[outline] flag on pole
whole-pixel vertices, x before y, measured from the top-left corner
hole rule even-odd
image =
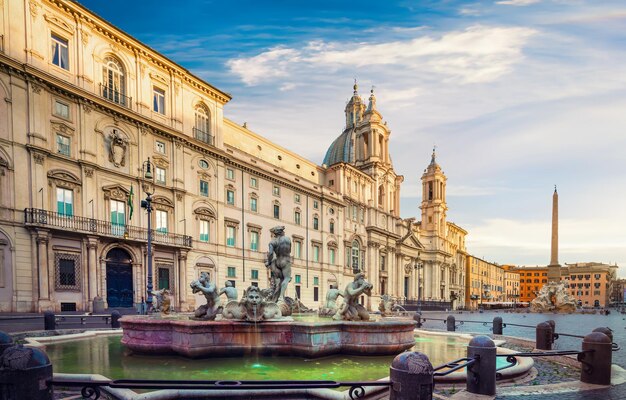
[[[130,191],[127,202],[129,209],[129,220],[132,218],[134,206],[134,197],[133,186],[131,185]]]

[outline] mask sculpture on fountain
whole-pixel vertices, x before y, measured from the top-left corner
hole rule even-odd
[[[371,296],[371,290],[374,286],[365,280],[365,275],[362,273],[357,273],[354,278],[354,281],[348,284],[345,289],[343,295],[344,299],[343,303],[333,318],[335,320],[359,321],[361,320],[365,321],[369,320],[369,313],[362,305],[358,304],[359,296],[364,295]]]
[[[201,272],[199,279],[192,282],[190,284],[193,293],[202,293],[205,297],[207,301],[206,305],[202,305],[195,310],[194,315],[196,319],[215,320],[216,316],[220,313],[222,309],[219,298],[220,293],[218,291],[215,284],[210,282],[209,275],[205,272]]]
[[[270,287],[264,294],[267,301],[275,303],[280,307],[283,316],[291,315],[291,307],[285,303],[285,294],[288,285],[291,279],[291,240],[284,232],[284,226],[277,226],[269,230],[275,237],[269,242],[267,257],[264,265],[270,270]]]
[[[343,297],[343,295],[338,289],[337,284],[331,286],[327,293],[326,298],[326,302],[323,308],[320,308],[319,312],[319,316],[330,317],[334,316],[337,311],[337,305],[336,303],[339,296]]]
[[[257,322],[278,319],[282,317],[281,311],[277,304],[264,299],[259,288],[255,286],[250,286],[244,293],[243,299],[239,302],[231,301],[223,308],[222,314],[224,319],[241,320],[252,322]]]

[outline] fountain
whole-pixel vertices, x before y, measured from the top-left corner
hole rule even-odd
[[[531,301],[530,308],[532,312],[566,312],[570,313],[576,311],[576,300],[569,295],[568,284],[561,282],[556,282],[550,281],[542,287],[538,293],[536,298]]]
[[[194,293],[203,293],[208,303],[200,306],[191,319],[184,315],[173,315],[165,317],[158,315],[125,316],[120,320],[123,331],[122,344],[135,353],[156,354],[177,354],[192,358],[205,357],[238,356],[249,354],[319,357],[338,353],[358,355],[394,355],[410,348],[415,344],[414,334],[415,322],[411,320],[391,320],[372,321],[366,309],[358,303],[359,296],[371,294],[372,286],[362,273],[357,273],[353,282],[348,283],[340,295],[344,297],[344,301],[334,314],[332,320],[321,322],[294,321],[290,316],[292,309],[284,294],[291,279],[291,241],[284,233],[284,227],[278,226],[270,230],[275,238],[270,242],[266,265],[271,274],[270,288],[262,290],[255,286],[248,287],[240,301],[232,300],[222,307],[219,297],[221,292],[205,273],[201,273],[199,279],[190,283]]]

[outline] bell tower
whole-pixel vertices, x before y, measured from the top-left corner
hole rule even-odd
[[[431,158],[431,162],[425,170],[421,178],[422,184],[422,201],[420,206],[422,213],[421,228],[425,234],[435,236],[446,237],[446,214],[447,210],[446,197],[446,182],[447,178],[436,161],[436,153],[434,148]]]

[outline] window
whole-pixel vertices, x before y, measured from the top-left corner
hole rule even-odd
[[[59,134],[56,135],[57,152],[60,154],[67,156],[71,156],[70,138]]]
[[[153,87],[153,111],[157,112],[161,114],[165,114],[165,91],[156,87]]]
[[[226,171],[226,178],[229,180],[234,180],[234,170],[230,168],[227,168]]]
[[[230,282],[232,286],[232,287],[236,287],[236,283],[235,280],[228,280],[228,282]],[[253,286],[256,286],[258,285],[254,285],[254,284],[253,282]]]
[[[226,245],[229,247],[234,247],[235,245],[235,227],[231,226],[227,226],[226,231]]]
[[[319,204],[318,200],[313,200],[313,207],[314,209],[318,209],[319,208]]]
[[[207,161],[202,159],[200,160],[199,160],[198,164],[200,168],[205,169],[209,167],[209,165]]]
[[[212,138],[210,134],[210,115],[208,109],[203,105],[198,105],[195,110],[195,114],[194,133],[195,138],[205,143],[212,144]]]
[[[313,245],[313,261],[315,262],[319,262],[319,257],[320,247],[316,245]]]
[[[313,281],[313,285],[317,285],[315,286],[319,285],[319,277],[315,276],[314,275]]]
[[[255,197],[251,197],[250,200],[250,210],[254,212],[257,212],[257,198]]]
[[[233,190],[227,190],[226,195],[227,204],[230,205],[234,205],[235,203],[235,194]]]
[[[255,177],[250,177],[250,187],[255,188],[255,189],[258,188],[258,179]]]
[[[159,267],[157,272],[158,276],[158,289],[170,289],[170,272],[169,268],[165,268]]]
[[[334,248],[330,248],[329,251],[329,263],[332,265],[336,264],[335,263],[335,250]]]
[[[66,216],[73,216],[73,191],[68,189],[61,188],[57,188],[57,211],[59,215]]]
[[[354,240],[352,243],[351,254],[351,266],[354,270],[358,270],[359,268],[359,264],[360,250],[358,241]]]
[[[276,196],[280,196],[280,187],[275,185],[273,187],[273,195]]]
[[[299,299],[301,298],[301,286],[297,285],[295,287],[296,294],[296,298]]]
[[[68,259],[59,259],[59,282],[61,286],[76,286],[75,264],[74,260]]]
[[[319,220],[317,216],[316,215],[313,219],[313,228],[314,230],[318,230],[319,228]]]
[[[53,33],[51,36],[52,60],[52,64],[69,71],[69,58],[68,41],[58,36]]]
[[[227,269],[227,277],[232,278],[236,277],[236,268],[234,267],[229,266]]]
[[[334,180],[329,180],[329,186],[333,186],[334,184]]]
[[[81,279],[80,268],[81,258],[80,253],[55,253],[55,286],[57,290],[64,290],[81,291]]]
[[[103,68],[102,93],[103,97],[115,103],[126,106],[130,106],[125,95],[125,76],[122,64],[116,59],[108,56],[104,61]]]
[[[200,195],[206,197],[210,196],[209,195],[209,184],[208,182],[204,180],[200,180]]]
[[[301,225],[301,213],[299,211],[295,211],[294,214],[294,220],[295,224],[300,225]]]
[[[319,287],[314,287],[313,290],[313,299],[315,302],[319,301]]]
[[[294,256],[297,258],[301,258],[302,254],[302,242],[300,241],[294,241],[295,248],[294,251]]]
[[[258,251],[259,237],[259,232],[255,231],[251,231],[250,234],[250,249],[254,251]]]
[[[160,141],[156,141],[155,144],[155,151],[162,154],[165,154],[166,150],[165,143]]]
[[[119,236],[123,236],[125,231],[125,205],[124,201],[110,200],[110,214],[112,229],[112,234]]]
[[[334,234],[335,229],[334,228],[335,226],[334,221],[331,221],[329,225],[330,234]]]
[[[209,242],[209,221],[207,220],[200,220],[200,227],[199,225],[200,231],[199,240],[202,242]]]
[[[165,184],[166,182],[166,171],[164,168],[156,167],[155,166],[155,170],[156,182],[160,184]]]
[[[301,282],[301,275],[297,274],[295,276],[295,282],[296,284],[300,284]]]
[[[259,278],[259,271],[256,269],[252,269],[251,272],[251,279],[254,280],[258,280]]]
[[[301,199],[300,201],[300,194],[296,193],[295,195],[294,193],[294,199],[295,203],[300,203]]]
[[[273,209],[273,215],[275,219],[279,219],[280,217],[280,205],[276,204],[274,204]]]
[[[352,214],[352,220],[355,220],[356,222],[357,216],[357,207],[354,205],[351,206]]]
[[[385,271],[386,261],[386,256],[383,254],[381,254],[380,257],[380,269],[381,271]]]
[[[156,230],[157,232],[166,233],[168,232],[168,215],[167,211],[160,210],[156,210]]]
[[[57,100],[55,100],[53,113],[57,116],[67,119],[71,118],[70,117],[70,109],[69,105],[64,103]]]

